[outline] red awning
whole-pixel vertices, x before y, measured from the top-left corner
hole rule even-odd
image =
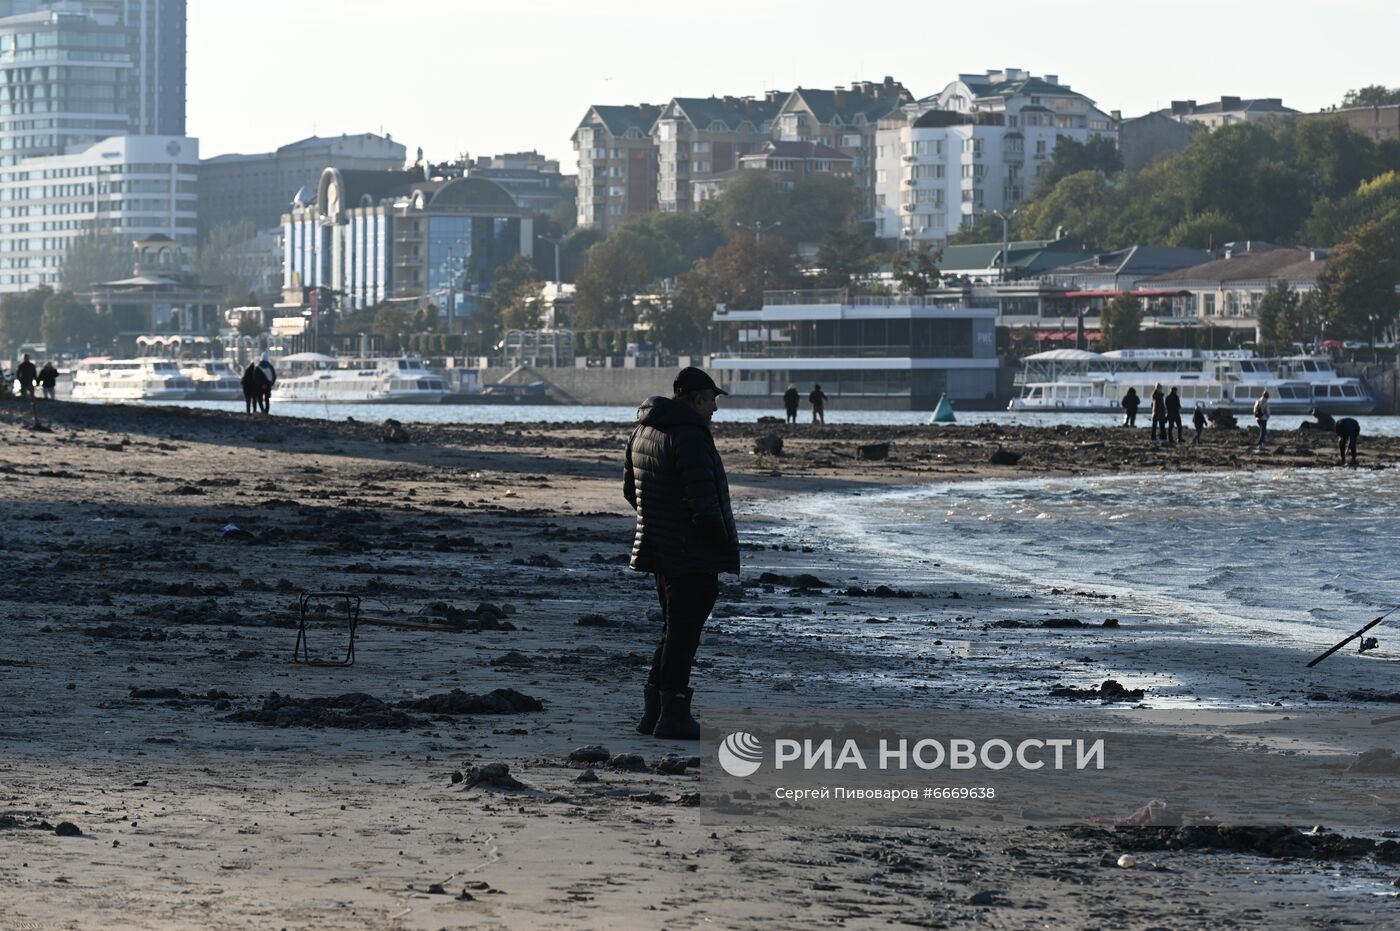
[[[1323,347],[1331,349],[1339,349],[1344,348],[1344,340],[1330,339],[1322,342]]]

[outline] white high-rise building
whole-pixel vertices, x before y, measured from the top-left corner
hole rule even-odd
[[[59,284],[64,257],[75,240],[94,228],[132,240],[161,233],[188,247],[195,245],[195,169],[198,159],[198,142],[184,136],[185,0],[0,0],[0,34],[0,293]]]
[[[875,150],[876,236],[943,247],[951,234],[972,225],[989,212],[1011,210],[1033,195],[1039,177],[1049,164],[1058,141],[1067,137],[1083,144],[1096,135],[1115,139],[1116,128],[1111,117],[1096,108],[1092,100],[1062,84],[1054,74],[1039,79],[1015,68],[978,75],[962,75],[938,94],[906,106],[879,124]]]

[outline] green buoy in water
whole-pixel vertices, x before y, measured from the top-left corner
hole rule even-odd
[[[930,423],[954,423],[956,420],[952,405],[945,393],[940,398],[935,410],[930,419]]]

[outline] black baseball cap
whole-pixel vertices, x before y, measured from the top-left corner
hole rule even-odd
[[[673,393],[679,395],[708,389],[714,391],[716,395],[727,395],[728,393],[719,387],[707,373],[697,367],[689,366],[680,370],[673,383]]]

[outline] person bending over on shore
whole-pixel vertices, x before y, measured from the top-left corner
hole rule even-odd
[[[1167,423],[1166,427],[1167,441],[1171,442],[1172,431],[1175,427],[1175,443],[1183,443],[1181,411],[1180,410],[1181,404],[1178,388],[1173,385],[1165,399],[1165,406]]]
[[[56,385],[59,375],[58,371],[51,361],[47,361],[42,369],[38,372],[37,379],[42,389],[43,397],[47,400],[56,400]]]
[[[1135,427],[1137,414],[1141,404],[1141,400],[1134,387],[1129,387],[1120,404],[1125,412],[1124,427]]]
[[[1340,462],[1346,465],[1349,451],[1350,456],[1350,465],[1354,468],[1357,464],[1357,443],[1360,433],[1359,423],[1352,417],[1344,417],[1335,422],[1335,432],[1338,439]]]
[[[1267,433],[1267,426],[1270,414],[1269,403],[1269,393],[1266,388],[1255,403],[1253,413],[1259,428],[1259,433],[1257,447],[1258,451],[1264,451]]]
[[[709,428],[718,395],[726,394],[699,368],[686,367],[674,379],[672,398],[651,397],[641,407],[625,452],[624,495],[637,517],[630,567],[653,575],[664,622],[644,691],[644,712],[636,731],[665,739],[699,740],[700,726],[691,713],[690,674],[703,627],[717,599],[720,573],[740,573],[738,542],[725,470]]]
[[[786,423],[796,424],[800,397],[798,389],[794,384],[790,384],[786,390],[783,396],[786,418]]]
[[[37,378],[37,369],[27,353],[22,356],[22,360],[17,368],[15,377],[20,382],[21,398],[34,399],[34,384]]]
[[[814,388],[809,394],[808,399],[812,409],[812,423],[819,423],[825,424],[824,415],[824,403],[828,396],[822,390],[820,384],[814,384]]]
[[[1158,383],[1151,396],[1152,439],[1154,443],[1158,442],[1160,434],[1161,440],[1167,440],[1167,420],[1165,395],[1162,384]]]
[[[270,396],[277,378],[277,374],[270,360],[268,352],[264,351],[258,364],[258,369],[265,383],[259,401],[261,412],[265,414],[269,413],[270,407]]]

